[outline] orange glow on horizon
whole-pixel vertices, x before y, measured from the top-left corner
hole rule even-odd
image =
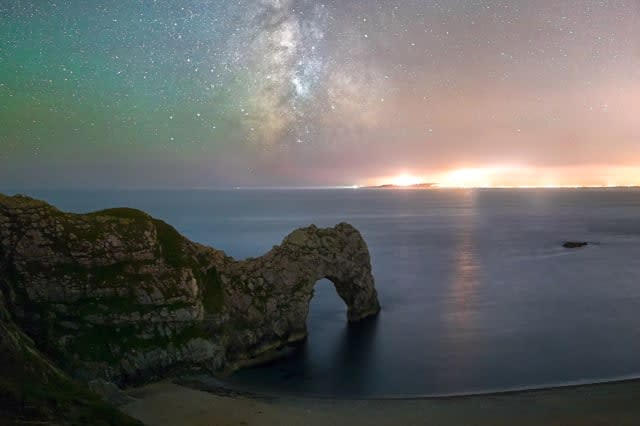
[[[473,187],[485,187],[492,186],[491,179],[491,169],[485,168],[467,168],[463,169],[457,169],[447,173],[443,176],[438,183],[439,186],[444,187],[466,188]]]
[[[405,187],[422,183],[423,182],[421,178],[414,176],[406,174],[402,174],[404,175],[397,176],[391,183],[396,186]]]
[[[469,167],[440,171],[430,174],[416,175],[405,173],[394,176],[380,177],[367,180],[365,185],[394,185],[400,187],[407,187],[423,183],[432,183],[435,187],[446,188],[577,188],[600,187],[627,187],[640,186],[640,166],[596,166],[543,167],[515,166]]]

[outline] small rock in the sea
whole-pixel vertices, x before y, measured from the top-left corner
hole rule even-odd
[[[563,244],[563,247],[566,248],[570,249],[577,248],[581,248],[586,246],[590,243],[586,242],[574,242],[568,241]]]

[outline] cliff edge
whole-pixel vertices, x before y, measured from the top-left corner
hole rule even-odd
[[[138,210],[125,208],[111,209],[85,214],[65,213],[44,202],[27,197],[0,195],[0,307],[5,316],[3,327],[15,327],[45,362],[85,382],[99,378],[123,386],[151,381],[173,373],[194,369],[228,372],[306,336],[306,320],[314,285],[319,279],[329,278],[348,307],[348,320],[357,321],[377,313],[380,309],[372,275],[368,249],[359,232],[348,223],[322,229],[312,226],[294,231],[283,242],[261,257],[237,261],[218,250],[195,243],[180,235],[173,227]],[[3,344],[0,349],[6,356],[7,345]]]

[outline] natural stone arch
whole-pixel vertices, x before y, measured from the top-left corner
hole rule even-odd
[[[354,322],[378,313],[380,309],[371,269],[370,257],[367,246],[360,233],[351,225],[342,223],[332,228],[321,229],[313,225],[296,230],[286,237],[281,244],[262,256],[234,263],[225,269],[230,273],[222,275],[226,305],[229,309],[230,324],[238,327],[237,340],[229,349],[251,348],[245,356],[252,357],[270,348],[305,338],[307,333],[306,322],[314,287],[318,281],[326,278],[332,282],[340,298],[345,302],[349,321]]]
[[[44,202],[21,196],[8,197],[0,194],[0,289],[12,321],[31,338],[39,350],[56,354],[69,372],[83,379],[99,377],[120,384],[140,383],[161,377],[167,372],[200,368],[218,372],[232,370],[257,357],[267,356],[290,342],[306,337],[306,321],[314,286],[322,278],[330,279],[347,306],[349,320],[357,321],[380,311],[367,246],[358,231],[347,223],[323,230],[312,226],[292,232],[281,244],[259,258],[237,261],[218,250],[189,241],[169,225],[138,210],[118,208],[83,214],[65,213]]]

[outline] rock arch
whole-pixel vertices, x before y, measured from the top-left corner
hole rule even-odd
[[[235,262],[226,268],[227,273],[222,275],[225,294],[225,304],[229,311],[229,321],[238,327],[237,340],[230,349],[249,348],[247,357],[253,357],[269,348],[305,338],[307,333],[306,322],[314,287],[319,280],[326,278],[333,283],[339,296],[345,302],[349,321],[356,322],[378,313],[380,308],[372,272],[369,252],[366,244],[360,233],[352,225],[341,223],[332,228],[319,228],[313,225],[294,231],[285,238],[282,243],[261,257]]]
[[[84,379],[99,377],[120,384],[140,383],[161,377],[168,371],[199,368],[220,372],[232,370],[258,358],[271,355],[288,343],[306,338],[306,321],[315,283],[322,278],[330,279],[347,306],[349,321],[356,322],[380,311],[367,246],[359,232],[353,226],[343,223],[325,230],[312,226],[295,231],[262,257],[237,261],[219,250],[189,241],[169,225],[138,210],[118,208],[83,214],[65,213],[44,202],[21,196],[8,197],[0,194],[0,291],[5,300],[4,307],[11,318],[34,342],[39,350],[56,354],[69,372]]]

